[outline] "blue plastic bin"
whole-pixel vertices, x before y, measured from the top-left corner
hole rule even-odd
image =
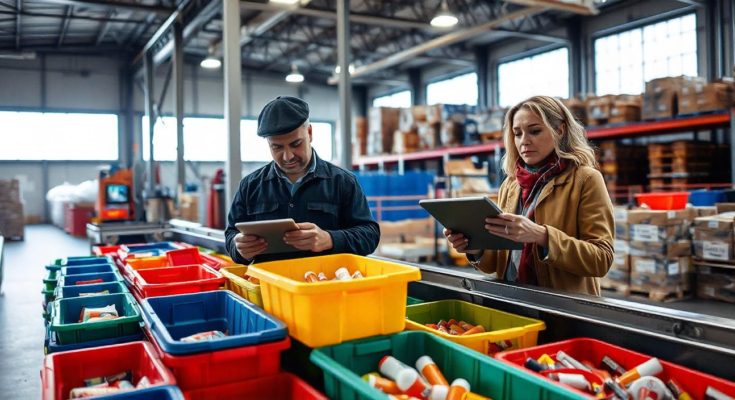
[[[45,354],[50,354],[88,348],[100,347],[137,341],[146,341],[145,337],[143,333],[143,328],[144,324],[142,321],[140,324],[141,331],[137,334],[108,339],[84,342],[66,345],[59,344],[55,333],[50,332],[50,327],[47,328],[45,342]]]
[[[176,355],[199,353],[260,344],[284,339],[288,335],[286,325],[256,306],[227,290],[214,291],[181,295],[147,298],[142,301],[144,319],[149,327],[160,339],[158,343],[164,352]],[[195,334],[213,330],[228,331],[228,337],[218,340],[183,343],[179,339]]]
[[[716,203],[726,202],[725,194],[724,191],[718,190],[696,190],[691,192],[689,197],[689,201],[693,206],[700,207],[715,206]]]
[[[87,281],[96,279],[100,278],[104,281],[99,283],[112,282],[123,282],[123,279],[117,270],[113,272],[101,273],[96,273],[73,275],[63,275],[58,278],[58,282],[57,286],[74,286],[80,281]]]
[[[74,286],[61,286],[57,287],[55,294],[56,299],[79,297],[80,293],[94,293],[101,292],[105,290],[109,290],[109,294],[122,293],[129,293],[129,291],[125,285],[121,282],[106,282],[104,283],[93,284]]]
[[[143,252],[159,250],[162,251],[167,251],[181,249],[182,247],[172,242],[158,242],[156,243],[147,244],[141,245],[122,245],[121,249],[129,253]]]
[[[61,275],[75,275],[84,274],[99,273],[114,272],[118,270],[117,267],[112,264],[99,264],[97,265],[74,266],[72,267],[62,267],[61,271]]]
[[[125,400],[129,399],[133,400],[184,400],[185,398],[180,389],[175,386],[158,386],[145,389],[122,392],[121,393],[107,396],[97,397],[97,399],[116,400]]]
[[[67,267],[90,265],[97,265],[110,263],[114,263],[114,261],[111,257],[107,256],[102,257],[90,256],[83,257],[70,257],[53,260],[50,264],[46,266],[46,269],[49,270],[57,271],[64,267],[69,266]]]

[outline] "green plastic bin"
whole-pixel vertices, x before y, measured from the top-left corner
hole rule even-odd
[[[58,275],[56,270],[48,270],[46,276],[43,280],[45,290],[53,292],[57,286],[58,280]]]
[[[46,303],[49,303],[55,300],[55,289],[53,290],[48,290],[47,291],[46,286],[44,286],[44,290],[42,290],[42,294],[46,297],[45,298]]]
[[[370,387],[360,376],[377,371],[379,362],[385,355],[392,355],[407,365],[414,366],[417,359],[424,355],[430,356],[437,364],[449,382],[459,378],[466,379],[470,384],[472,392],[497,400],[509,400],[513,399],[540,400],[587,399],[580,394],[569,392],[537,376],[532,375],[466,348],[425,332],[405,332],[394,335],[374,337],[316,349],[312,353],[310,357],[315,364],[324,370],[325,392],[328,397],[345,400],[370,399],[385,400],[389,397],[379,390]]]
[[[80,297],[61,299],[54,302],[51,310],[51,322],[50,329],[57,334],[58,343],[65,345],[97,340],[110,339],[137,334],[140,332],[139,322],[143,320],[139,307],[132,294],[128,293],[120,293],[98,296]],[[120,317],[112,320],[89,323],[79,323],[78,321],[83,307],[102,307],[114,304]]]

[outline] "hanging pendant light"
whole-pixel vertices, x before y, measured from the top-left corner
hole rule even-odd
[[[218,58],[212,56],[208,56],[208,57],[201,61],[200,65],[202,68],[211,69],[215,69],[220,68],[222,63],[221,62]]]
[[[298,71],[298,67],[294,62],[291,67],[292,67],[292,70],[290,74],[285,77],[286,81],[292,83],[299,83],[304,81],[304,76]]]
[[[431,21],[430,24],[435,27],[444,28],[448,28],[457,25],[458,19],[449,9],[446,0],[442,1],[441,9],[434,17]]]

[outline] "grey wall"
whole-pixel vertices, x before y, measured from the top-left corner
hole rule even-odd
[[[121,73],[128,61],[107,57],[56,55],[46,55],[33,60],[20,61],[0,60],[0,110],[99,111],[123,114],[124,101],[121,97]],[[0,179],[22,179],[27,214],[44,216],[44,198],[48,189],[65,182],[76,184],[97,177],[97,166],[104,164],[100,162],[32,162],[0,161]],[[242,116],[255,117],[267,102],[279,95],[301,95],[311,106],[312,119],[333,122],[338,118],[337,88],[318,83],[306,83],[299,86],[288,84],[279,74],[251,75],[246,72],[243,79]],[[222,70],[210,71],[202,69],[197,65],[187,65],[184,92],[186,115],[223,116],[223,94]],[[141,129],[140,119],[144,112],[143,93],[139,85],[135,85],[133,91],[133,123],[131,129],[134,139],[140,141]],[[164,161],[161,165],[161,178],[164,185],[175,186],[175,164]],[[201,175],[212,177],[217,169],[225,167],[223,162],[195,163]],[[155,81],[157,102],[163,84],[168,66],[164,64],[157,72]],[[164,115],[172,113],[173,98],[170,90],[163,106]],[[261,167],[261,163],[243,163],[243,176]],[[195,176],[187,166],[187,182],[196,183]],[[124,118],[120,117],[121,142],[126,131]],[[48,179],[44,181],[44,169],[48,171]]]

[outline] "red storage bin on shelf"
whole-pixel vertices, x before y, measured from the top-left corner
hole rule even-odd
[[[649,206],[651,210],[661,210],[665,211],[676,210],[681,210],[685,209],[690,193],[688,192],[664,192],[660,193],[640,193],[635,195],[639,207],[645,204]]]
[[[77,236],[86,237],[86,227],[87,223],[91,222],[92,214],[94,210],[94,206],[85,206],[72,203],[67,203],[65,206],[65,231],[73,236]]]
[[[289,373],[280,373],[280,374],[224,385],[195,390],[184,393],[186,400],[214,400],[237,399],[269,399],[288,400],[292,399],[305,400],[327,400],[328,398],[297,377]]]
[[[589,361],[599,368],[602,359],[607,355],[627,370],[632,369],[648,360],[652,357],[616,346],[597,340],[586,338],[579,338],[525,349],[500,353],[495,354],[495,358],[505,363],[524,370],[530,374],[537,374],[523,366],[529,357],[538,360],[544,353],[554,357],[560,350],[580,362]],[[703,373],[698,372],[666,361],[660,360],[664,370],[657,377],[665,383],[672,378],[678,382],[686,392],[690,394],[694,399],[703,399],[707,387],[710,386],[730,396],[735,398],[735,383]],[[581,393],[591,399],[595,399],[595,397],[566,385],[561,384],[555,381],[549,380],[551,384],[559,385],[568,390]]]
[[[134,342],[124,344],[57,353],[46,356],[41,374],[42,384],[42,400],[54,400],[69,399],[71,390],[75,388],[85,386],[84,380],[130,371],[133,375],[133,385],[137,385],[139,380],[143,377],[147,377],[152,386],[169,385],[176,385],[176,381],[173,375],[163,364],[153,345],[145,342]]]
[[[157,336],[145,327],[144,332],[155,347],[164,365],[172,371],[178,382],[178,386],[184,391],[200,389],[228,384],[276,374],[280,372],[280,353],[290,347],[290,341],[288,337],[280,341],[252,346],[242,347],[182,356],[174,356],[163,351],[159,345]]]
[[[132,272],[133,283],[132,285],[139,296],[143,298],[202,292],[206,291],[217,290],[224,284],[225,279],[221,273],[203,265],[191,265],[187,266],[150,269],[136,270]]]

